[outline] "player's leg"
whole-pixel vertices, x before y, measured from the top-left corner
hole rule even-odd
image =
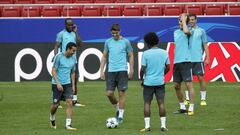
[[[146,132],[151,131],[150,124],[150,118],[151,112],[150,108],[151,106],[151,102],[153,98],[153,95],[154,91],[153,87],[147,86],[143,86],[143,91],[144,107],[144,119],[145,127],[139,131],[142,132]]]
[[[184,103],[183,94],[181,88],[181,83],[182,79],[179,69],[180,71],[180,62],[179,64],[175,64],[174,66],[173,77],[174,86],[178,100],[180,107],[180,109],[173,113],[177,114],[184,113],[188,112],[186,110],[186,108]]]
[[[75,128],[73,128],[71,122],[72,124],[72,114],[73,110],[72,107],[73,109],[72,99],[73,93],[72,89],[71,84],[68,84],[63,86],[64,88],[64,97],[66,101],[66,107],[67,105],[66,112],[66,124],[65,126],[67,130],[78,130]]]
[[[78,66],[77,65],[79,64],[74,65],[76,66],[75,75],[75,92],[73,93],[73,97],[72,102],[73,100],[73,106],[80,107],[85,107],[85,105],[80,103],[78,100],[78,95],[77,97],[78,91],[78,86],[77,88],[79,74],[78,70]]]
[[[206,84],[204,80],[204,77],[200,75],[199,74],[198,78],[200,85],[200,92],[201,100],[200,105],[202,106],[206,106],[207,105],[206,100]]]
[[[192,69],[192,64],[189,62],[185,62],[187,63],[182,63],[181,68],[181,75],[183,79],[183,80],[185,83],[187,90],[188,88],[189,94],[189,99],[190,97],[189,102],[190,102],[188,110],[188,115],[193,115],[194,113],[193,114],[194,110],[194,90],[192,80],[193,80]]]
[[[114,72],[109,72],[107,73],[106,84],[106,88],[107,86],[106,91],[106,95],[108,98],[110,102],[114,107],[116,110],[116,118],[118,117],[119,113],[119,107],[118,100],[116,98],[114,93],[116,85],[115,76],[116,78],[116,73]]]
[[[119,73],[118,71],[116,78],[118,91],[119,97],[119,111],[118,122],[122,123],[123,122],[123,118],[125,105],[126,98],[125,94],[127,89],[128,89],[128,76],[127,71],[120,71]]]
[[[159,110],[159,114],[161,123],[161,131],[168,131],[168,129],[166,127],[166,111],[164,102],[165,94],[165,85],[160,85],[162,86],[155,86],[155,94],[157,101]]]
[[[52,84],[52,95],[53,93],[52,98],[52,103],[50,109],[50,127],[54,129],[58,128],[57,127],[55,123],[55,114],[57,111],[59,104],[62,94],[63,93],[58,90],[56,85],[54,84]]]

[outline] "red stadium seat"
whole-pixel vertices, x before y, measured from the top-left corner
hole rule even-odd
[[[95,3],[114,3],[114,0],[95,0]]]
[[[208,3],[205,8],[205,14],[208,15],[224,15],[225,14],[224,5],[216,4],[212,4],[208,5]]]
[[[228,14],[231,15],[240,15],[240,4],[232,4],[228,5]]]
[[[0,0],[0,4],[13,4],[14,2],[14,0]]]
[[[196,2],[216,2],[216,0],[196,0]]]
[[[82,7],[80,6],[65,6],[63,7],[63,11],[62,15],[65,16],[81,16],[82,14]]]
[[[176,0],[176,2],[195,2],[197,0]]]
[[[126,16],[143,16],[143,7],[142,6],[128,5],[126,6],[124,6],[123,15]]]
[[[4,8],[3,6],[2,13],[2,17],[20,17],[21,15],[21,8],[23,7],[15,6],[5,6]]]
[[[163,6],[159,5],[147,5],[144,7],[144,11],[143,12],[145,16],[162,16],[163,14]]]
[[[39,11],[41,11],[41,7],[39,6],[24,6],[22,9],[22,15],[20,16],[25,17],[40,17],[41,16],[41,12]]]
[[[61,16],[62,8],[61,6],[43,6],[42,11],[42,16],[45,17],[57,17]]]
[[[102,6],[84,6],[83,8],[82,15],[85,16],[102,16]]]
[[[3,7],[1,5],[0,7],[0,18],[2,15],[2,11]]]
[[[123,10],[122,12],[123,8],[122,6],[104,6],[103,11],[103,15],[106,16],[122,16],[123,14],[122,15]]]
[[[94,0],[75,0],[75,3],[94,3]]]
[[[33,0],[15,0],[15,4],[32,4],[33,2]]]
[[[156,3],[168,3],[175,2],[175,0],[156,0]]]
[[[156,1],[154,0],[136,0],[136,3],[154,3]]]
[[[136,1],[134,0],[116,0],[115,3],[134,3]]]
[[[237,0],[216,0],[216,2],[237,2]]]
[[[55,0],[52,2],[57,3],[73,3],[73,0]]]
[[[174,5],[165,5],[164,10],[164,15],[167,16],[177,16],[181,14],[182,12],[183,14],[183,5],[176,5],[172,4]]]
[[[204,8],[203,7],[205,6],[201,5],[197,5],[194,4],[190,5],[185,5],[185,12],[188,13],[193,13],[197,15],[204,15]]]
[[[53,3],[53,0],[34,0],[34,3],[37,4],[49,4]]]

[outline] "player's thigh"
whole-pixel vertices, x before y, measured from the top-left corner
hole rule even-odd
[[[117,80],[117,84],[118,90],[122,91],[126,91],[128,88],[128,75],[127,71],[122,71],[118,72]]]
[[[182,78],[180,70],[180,63],[176,63],[178,64],[174,64],[173,73],[173,82],[177,82],[178,83],[182,82]]]
[[[152,86],[148,86],[144,85],[143,88],[143,98],[145,103],[151,103],[151,102],[153,98],[154,91],[154,87]]]
[[[158,85],[160,86],[155,86],[155,96],[159,104],[160,104],[164,103],[165,93],[165,85]]]
[[[204,75],[204,67],[203,62],[196,62],[192,63],[192,69],[193,75],[202,76]]]
[[[192,66],[191,62],[183,62],[185,63],[181,63],[180,70],[182,78],[184,82],[191,82],[193,80],[192,73]]]
[[[62,91],[59,91],[56,84],[52,84],[52,103],[55,104],[59,104],[60,101],[63,93]]]
[[[115,72],[107,72],[106,81],[106,90],[109,91],[114,91],[117,85],[116,81],[117,73]]]
[[[64,98],[65,100],[70,99],[74,98],[73,97],[73,93],[72,86],[71,84],[65,84],[67,85],[63,85],[64,93],[63,91]]]

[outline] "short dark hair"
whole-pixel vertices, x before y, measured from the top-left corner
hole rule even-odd
[[[192,13],[189,13],[188,15],[189,19],[191,17],[195,17],[196,20],[197,18],[196,14]]]
[[[145,34],[144,38],[144,42],[146,43],[149,48],[151,48],[153,46],[157,45],[159,43],[159,39],[157,35],[155,34],[157,33],[152,32],[148,32],[150,33]]]
[[[72,47],[77,47],[77,45],[73,42],[69,42],[66,47],[66,52],[68,49],[72,49]]]
[[[116,31],[120,31],[120,25],[118,24],[114,24],[112,25],[110,30],[112,31],[112,30]]]
[[[65,20],[65,24],[66,24],[68,20],[74,21],[71,19],[73,18],[66,18]]]

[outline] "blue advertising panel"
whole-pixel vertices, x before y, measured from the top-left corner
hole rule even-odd
[[[178,28],[178,22],[176,17],[161,17],[157,18],[74,18],[75,23],[79,26],[79,32],[84,42],[103,42],[110,36],[109,27],[114,23],[119,23],[121,26],[123,36],[127,37],[130,41],[134,42],[138,42],[142,40],[144,34],[151,31],[156,32],[159,36],[162,42],[173,42],[173,31]],[[56,33],[60,31],[64,28],[64,18],[58,19],[43,19],[40,18],[36,19],[0,19],[0,42],[13,42],[17,43],[22,42],[54,42],[56,37]],[[198,17],[198,25],[206,30],[208,36],[208,40],[212,42],[215,41],[221,42],[232,41],[238,42],[240,33],[240,17]]]

